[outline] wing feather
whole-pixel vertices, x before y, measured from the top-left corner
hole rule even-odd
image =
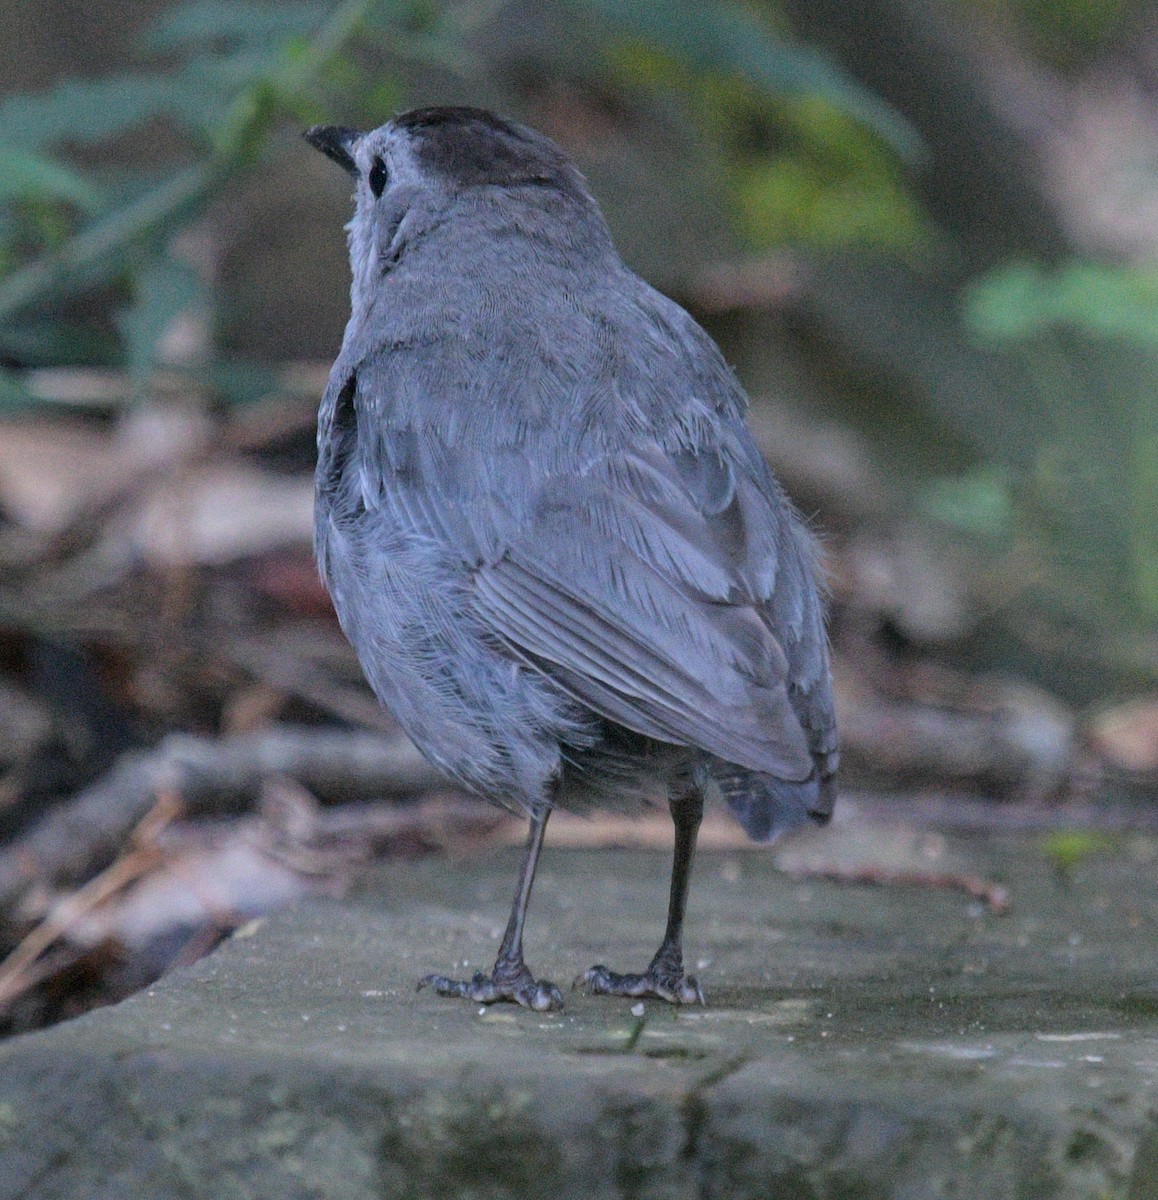
[[[699,746],[728,761],[786,778],[804,779],[812,769],[807,737],[787,695],[789,667],[783,650],[753,604],[714,601],[679,577],[665,574],[665,560],[649,561],[631,541],[605,541],[594,524],[571,520],[565,542],[551,520],[540,524],[476,574],[475,601],[487,621],[517,647],[564,672],[568,689],[594,709],[636,731],[663,740]],[[593,543],[603,555],[605,571],[590,571]]]
[[[439,362],[446,394],[461,397],[452,406],[419,363],[402,354],[376,356],[361,366],[357,400],[366,410],[367,439],[359,444],[366,507],[388,510],[392,525],[425,540],[471,579],[474,613],[520,658],[531,661],[598,714],[652,738],[701,748],[726,761],[788,780],[806,780],[815,769],[814,755],[833,724],[827,688],[802,701],[801,692],[825,676],[826,652],[818,599],[808,571],[811,539],[769,475],[739,415],[697,402],[693,425],[669,430],[600,422],[600,439],[570,444],[539,405],[502,415],[502,389],[465,401],[474,364],[465,362],[460,349]],[[520,396],[537,394],[528,379],[521,379]],[[540,374],[553,379],[544,358]],[[595,374],[591,394],[603,386]]]

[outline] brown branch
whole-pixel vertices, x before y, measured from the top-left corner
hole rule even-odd
[[[1000,884],[975,875],[964,873],[898,869],[872,864],[860,866],[814,866],[782,867],[785,873],[798,880],[819,878],[844,883],[886,886],[934,888],[964,891],[969,896],[986,904],[993,913],[1003,913],[1008,911],[1010,904],[1008,889]]]
[[[0,1011],[41,980],[36,966],[42,955],[82,917],[98,905],[153,868],[158,858],[157,838],[162,829],[181,814],[181,801],[171,793],[163,793],[131,832],[129,848],[107,868],[57,904],[45,919],[35,926],[0,964]]]
[[[70,800],[59,805],[18,842],[0,851],[0,909],[10,908],[23,890],[35,880],[79,879],[116,855],[130,832],[163,792],[178,794],[191,815],[242,810],[252,803],[265,779],[284,774],[327,796],[348,799],[421,793],[443,779],[406,738],[358,731],[280,727],[269,730],[214,739],[184,734],[169,735],[153,750],[123,756],[108,774]]]

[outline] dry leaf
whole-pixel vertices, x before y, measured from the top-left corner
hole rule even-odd
[[[161,569],[194,565],[222,565],[290,544],[310,541],[313,529],[313,480],[309,477],[284,477],[236,462],[193,469],[152,489],[116,536],[121,541],[128,541],[131,555]]]
[[[1130,772],[1145,773],[1158,771],[1158,696],[1149,696],[1135,699],[1105,710],[1094,719],[1091,728],[1091,741],[1095,749],[1114,766]]]

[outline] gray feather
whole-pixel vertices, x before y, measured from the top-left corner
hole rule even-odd
[[[830,809],[837,743],[814,543],[760,457],[744,419],[746,397],[712,341],[682,309],[653,290],[620,263],[597,208],[573,168],[545,158],[544,179],[498,189],[480,181],[478,163],[462,177],[415,146],[413,131],[387,125],[354,146],[353,155],[387,155],[406,211],[381,217],[360,186],[350,237],[354,267],[353,312],[319,417],[317,551],[335,606],[376,690],[422,749],[454,777],[495,801],[528,807],[575,795],[568,778],[611,780],[630,791],[636,775],[701,763],[754,837]]]

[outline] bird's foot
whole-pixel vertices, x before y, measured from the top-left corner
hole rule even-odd
[[[694,977],[685,975],[681,968],[670,968],[653,963],[646,972],[639,974],[619,974],[602,965],[594,965],[576,979],[573,986],[585,985],[592,994],[638,998],[653,997],[675,1004],[706,1004],[702,988]]]
[[[417,983],[418,991],[429,985],[441,996],[462,998],[484,1004],[508,1001],[540,1012],[563,1008],[563,1000],[559,989],[553,982],[536,980],[522,962],[515,964],[497,964],[490,977],[478,971],[471,980],[456,980],[436,974],[427,975]]]

